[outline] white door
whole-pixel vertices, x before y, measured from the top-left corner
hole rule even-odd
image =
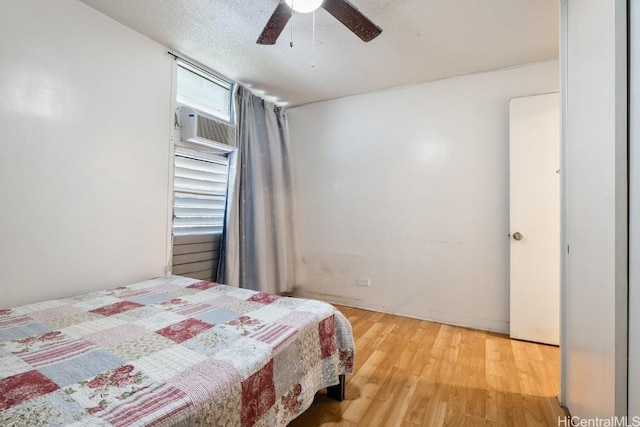
[[[559,345],[560,250],[560,160],[559,97],[557,93],[511,99],[510,106],[510,334],[512,338]]]

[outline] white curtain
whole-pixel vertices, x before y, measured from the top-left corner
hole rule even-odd
[[[223,252],[222,277],[218,276],[218,281],[231,285],[272,293],[285,293],[293,290],[295,277],[294,266],[295,240],[293,234],[293,208],[290,165],[289,160],[289,138],[285,110],[267,102],[251,93],[247,88],[239,87],[236,99],[236,112],[238,119],[238,151],[231,157],[230,185],[229,189],[225,240]]]

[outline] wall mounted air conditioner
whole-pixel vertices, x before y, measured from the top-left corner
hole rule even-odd
[[[188,107],[179,107],[180,115],[181,140],[196,144],[209,146],[227,152],[232,151],[236,145],[236,131],[235,127],[208,117],[196,110]]]

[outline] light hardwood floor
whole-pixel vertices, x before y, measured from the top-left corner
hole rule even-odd
[[[536,426],[549,427],[558,425],[558,417],[566,416],[557,399],[559,388],[559,351],[557,347],[512,340],[507,336],[352,308],[338,307],[352,324],[356,343],[356,362],[355,375],[346,378],[346,400],[339,402],[328,399],[325,391],[319,392],[310,408],[289,425],[294,427],[329,426],[471,426],[512,426],[517,427]]]

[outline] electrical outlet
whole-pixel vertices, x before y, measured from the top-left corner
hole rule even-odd
[[[369,287],[370,285],[370,279],[368,278],[363,277],[359,277],[358,280],[358,285],[360,286],[364,286]]]

